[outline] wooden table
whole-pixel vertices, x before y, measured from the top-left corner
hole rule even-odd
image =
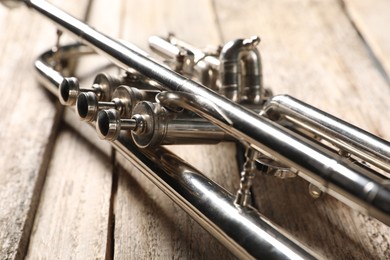
[[[145,178],[141,173],[117,154],[113,154],[108,144],[98,140],[94,133],[80,124],[70,112],[64,114],[57,101],[35,81],[32,63],[36,56],[53,45],[56,37],[55,28],[45,19],[24,8],[12,10],[0,7],[0,83],[1,89],[0,102],[0,147],[0,259],[99,259],[106,258],[131,259],[170,258],[221,259],[234,257]],[[147,37],[154,34],[161,35],[173,32],[179,37],[198,46],[221,44],[232,39],[258,35],[262,38],[260,49],[263,61],[265,85],[276,93],[289,94],[390,141],[390,78],[390,32],[390,3],[384,0],[268,1],[247,0],[243,1],[204,0],[194,1],[119,1],[54,0],[54,3],[111,36],[123,38],[147,50]],[[373,219],[350,209],[329,196],[316,201],[309,196],[306,182],[299,179],[280,180],[269,177],[257,176],[255,194],[256,204],[264,214],[301,240],[304,244],[330,259],[390,259],[390,228]],[[238,177],[234,145],[225,143],[214,146],[189,146],[172,148],[187,160],[232,192],[238,187]],[[86,77],[95,70],[89,62],[80,67],[80,73]]]

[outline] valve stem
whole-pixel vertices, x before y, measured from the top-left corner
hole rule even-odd
[[[131,119],[126,118],[121,120],[119,111],[115,109],[109,109],[107,110],[103,110],[99,111],[97,118],[96,125],[96,129],[98,134],[101,139],[110,140],[112,141],[117,139],[121,130],[142,130],[143,126],[143,118],[138,115],[134,115]]]

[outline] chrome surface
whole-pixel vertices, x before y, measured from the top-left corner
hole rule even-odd
[[[257,49],[257,46],[260,41],[259,37],[255,36],[248,39],[241,39],[229,42],[225,44],[221,51],[220,58],[221,65],[220,66],[221,80],[220,93],[224,96],[236,102],[246,101],[255,104],[261,104],[262,100],[262,81],[260,55]]]
[[[342,150],[355,155],[363,160],[372,164],[388,172],[390,171],[390,143],[333,116],[327,113],[321,111],[292,97],[285,95],[274,96],[263,108],[262,114],[276,121],[287,123],[294,125],[294,129],[301,132],[300,129],[305,130],[332,143],[337,147]]]
[[[212,89],[218,91],[220,88],[218,84],[219,74],[219,68],[220,62],[218,57],[220,53],[220,49],[210,50],[202,50],[191,45],[177,38],[173,34],[169,34],[166,38],[155,36],[151,36],[149,39],[149,45],[151,49],[159,54],[164,58],[165,63],[174,70],[192,78],[193,78]]]
[[[241,207],[235,203],[235,197],[213,181],[166,149],[160,146],[148,148],[140,148],[129,138],[128,133],[119,131],[120,127],[135,130],[143,127],[143,123],[138,114],[133,115],[133,119],[120,119],[119,111],[114,109],[99,111],[98,116],[104,117],[111,122],[106,130],[102,130],[98,120],[95,127],[99,129],[97,133],[106,133],[105,136],[114,136],[111,138],[113,147],[120,152],[136,166],[148,178],[175,202],[180,206],[203,227],[240,259],[256,259],[260,258],[271,259],[313,259],[318,258],[315,253],[306,248],[280,228],[275,225],[251,206]],[[53,70],[47,62],[47,58],[53,53],[49,51],[36,60],[35,67],[43,85],[54,94],[58,96],[58,89],[60,84],[65,78]],[[78,48],[79,44],[78,45],[64,46],[64,50]],[[95,122],[88,122],[92,127]],[[117,123],[123,126],[116,127]]]
[[[389,177],[390,147],[389,143],[349,124],[287,96],[270,97],[271,91],[263,89],[260,56],[256,47],[259,37],[232,41],[211,52],[203,51],[177,39],[173,35],[163,38],[156,37],[150,39],[151,47],[167,59],[164,64],[149,58],[145,53],[125,42],[115,40],[99,32],[48,3],[40,0],[25,1],[28,6],[50,19],[62,30],[72,34],[97,53],[106,57],[126,72],[126,77],[116,80],[125,86],[95,82],[90,89],[80,87],[77,78],[56,72],[59,54],[51,50],[41,56],[36,65],[41,82],[68,105],[77,104],[79,116],[93,125],[96,121],[97,132],[102,138],[112,140],[114,146],[143,171],[150,179],[228,248],[239,257],[243,257],[310,258],[310,254],[249,206],[250,190],[255,173],[270,174],[282,178],[299,176],[311,183],[310,194],[314,197],[326,192],[343,202],[389,225],[390,221],[390,192]],[[235,197],[202,175],[198,171],[164,149],[160,144],[185,143],[212,143],[226,140],[241,142],[246,148],[246,161],[241,175],[240,188]],[[86,47],[82,45],[61,46],[62,59],[73,59],[71,55]],[[259,172],[258,163],[264,167]],[[200,83],[209,83],[208,88]],[[151,93],[152,100],[146,98]]]

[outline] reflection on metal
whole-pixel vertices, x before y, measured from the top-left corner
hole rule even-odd
[[[282,231],[249,205],[250,190],[255,173],[271,175],[281,178],[301,177],[310,182],[309,192],[314,198],[326,192],[347,204],[390,225],[390,193],[389,182],[390,160],[390,147],[389,143],[343,121],[288,96],[271,96],[271,91],[263,88],[260,56],[257,45],[261,39],[257,37],[235,40],[211,51],[201,50],[170,35],[166,38],[154,37],[150,39],[150,46],[166,60],[160,63],[150,58],[144,52],[129,44],[108,37],[46,2],[40,0],[22,1],[55,23],[61,31],[73,34],[85,45],[77,44],[57,47],[55,51],[47,51],[35,63],[40,81],[67,106],[76,106],[79,118],[95,126],[101,138],[111,140],[114,147],[126,156],[154,183],[223,244],[240,258],[312,258],[312,253]],[[208,144],[223,141],[234,141],[243,143],[246,148],[246,160],[241,177],[240,188],[236,196],[231,195],[191,166],[160,146],[168,144]],[[89,88],[82,88],[76,76],[59,73],[58,65],[90,53],[98,53],[108,58],[124,72],[121,78],[100,73]],[[2,1],[8,4],[19,1]]]

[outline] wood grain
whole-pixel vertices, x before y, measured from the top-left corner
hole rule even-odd
[[[0,144],[2,151],[0,158],[0,199],[1,203],[0,218],[0,259],[20,259],[25,255],[33,221],[45,176],[56,133],[55,129],[59,121],[59,111],[52,99],[35,81],[32,65],[37,54],[55,42],[55,28],[40,17],[34,15],[25,8],[10,11],[0,6],[0,28],[2,32],[0,36],[1,55],[0,60],[0,74],[2,94],[0,98],[0,108],[3,114],[0,123]],[[62,6],[67,10],[72,11],[76,16],[84,14],[83,2],[76,6],[74,1],[68,1]]]
[[[354,25],[363,39],[367,44],[369,49],[377,60],[378,64],[380,70],[384,69],[383,73],[390,84],[390,34],[388,33],[390,21],[390,17],[389,13],[390,7],[390,2],[385,0],[366,1],[362,0],[343,0],[346,11]]]
[[[35,82],[31,64],[36,55],[49,47],[55,41],[55,31],[48,21],[21,8],[10,12],[0,7],[0,44],[0,90],[0,108],[3,113],[0,123],[0,144],[2,151],[0,164],[0,259],[22,259],[28,253],[27,258],[61,259],[78,258],[158,259],[172,258],[221,259],[234,257],[119,154],[115,165],[111,165],[109,149],[106,144],[95,146],[97,136],[74,121],[74,117],[68,114],[57,135],[61,114],[52,99]],[[287,93],[355,124],[388,140],[390,90],[386,76],[378,68],[378,63],[388,72],[384,27],[369,28],[386,20],[387,3],[377,0],[369,6],[359,0],[346,0],[346,5],[336,0],[257,1],[247,0],[238,2],[217,0],[187,1],[172,0],[160,1],[93,1],[90,19],[92,26],[113,37],[121,37],[147,50],[147,37],[154,34],[165,35],[169,32],[197,46],[216,45],[232,39],[258,35],[262,38],[260,49],[263,57],[265,84],[277,94]],[[263,213],[327,259],[390,259],[390,228],[364,215],[352,210],[328,196],[318,200],[311,199],[307,193],[307,183],[300,179],[282,180],[261,176],[256,179],[256,204]],[[238,177],[234,145],[225,143],[214,146],[181,146],[169,147],[206,174],[232,192],[238,188]],[[54,2],[78,17],[83,16],[87,5],[86,1]],[[83,61],[78,72],[86,79],[95,73],[101,64],[94,61]],[[378,12],[375,7],[381,9],[381,17],[368,18],[369,14]],[[366,42],[378,58],[373,60]],[[355,13],[347,15],[345,7]]]
[[[27,259],[104,259],[106,253],[109,225],[109,213],[111,190],[111,165],[110,158],[90,144],[67,126],[62,125],[61,130],[57,139],[48,171],[30,240],[29,249]]]
[[[237,3],[225,1],[216,1],[216,8],[223,35],[226,39],[256,34],[262,36],[261,50],[264,66],[264,78],[266,86],[271,87],[275,94],[290,94],[313,105],[353,123],[386,139],[390,138],[387,130],[390,114],[383,111],[389,111],[390,90],[386,81],[378,70],[366,49],[363,42],[348,19],[338,1],[281,1],[277,4],[273,1],[245,1],[246,8],[240,8]],[[259,177],[256,181],[256,198],[258,207],[268,216],[326,258],[339,259],[384,259],[390,257],[390,229],[379,222],[354,211],[328,196],[318,201],[311,199],[307,193],[307,183],[301,180],[278,180],[268,177]]]

